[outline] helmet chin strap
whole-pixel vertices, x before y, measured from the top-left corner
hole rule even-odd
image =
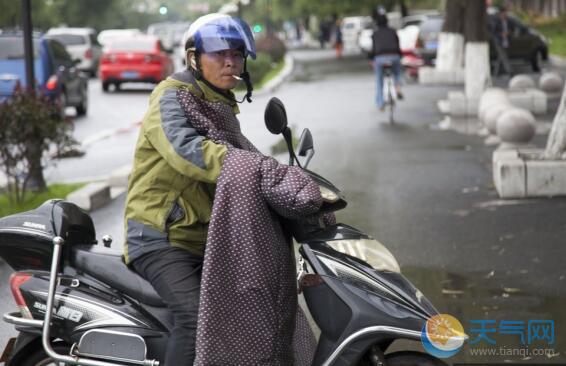
[[[244,61],[244,70],[242,74],[240,75],[245,83],[247,91],[245,96],[243,97],[241,101],[236,101],[239,103],[243,103],[245,99],[246,100],[250,103],[252,102],[252,98],[251,100],[253,89],[253,85],[252,85],[249,73],[247,70],[247,56]]]

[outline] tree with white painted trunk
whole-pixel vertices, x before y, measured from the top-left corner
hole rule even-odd
[[[465,14],[466,0],[447,0],[445,9],[446,15],[442,30],[438,38],[438,46],[435,66],[438,71],[452,71],[461,69],[463,65],[464,47],[464,31],[462,19],[464,18]]]
[[[489,48],[487,28],[487,12],[485,0],[467,0],[465,9],[464,26],[464,37],[466,41],[465,52],[465,93],[468,98],[479,98],[484,90],[491,85],[491,81],[489,55]],[[449,2],[455,0],[446,0]]]
[[[548,138],[544,156],[546,159],[553,160],[566,159],[566,85],[565,87],[562,96],[559,108],[555,116],[551,130]]]

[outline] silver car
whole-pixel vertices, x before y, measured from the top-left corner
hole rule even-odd
[[[67,51],[73,59],[80,61],[77,65],[78,69],[86,72],[93,76],[95,76],[97,72],[100,58],[102,53],[101,47],[96,38],[96,33],[94,29],[90,28],[70,28],[62,27],[60,28],[50,28],[46,34],[49,38],[55,39],[64,45]]]

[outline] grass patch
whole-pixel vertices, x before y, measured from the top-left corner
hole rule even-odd
[[[560,56],[566,56],[566,18],[565,16],[555,19],[534,19],[531,21],[531,25],[544,35],[549,41],[549,53]]]
[[[0,217],[6,216],[20,212],[27,211],[36,208],[47,200],[57,198],[65,198],[70,193],[80,188],[86,184],[84,183],[77,183],[73,184],[55,184],[49,185],[46,191],[40,193],[26,192],[25,201],[21,204],[11,204],[8,197],[5,193],[0,194]]]
[[[270,61],[262,60],[258,60],[263,64],[254,65],[248,64],[248,70],[252,78],[253,86],[256,91],[262,88],[265,84],[271,80],[281,72],[285,65],[284,59],[276,63]],[[245,84],[242,82],[236,87],[236,91],[241,92],[245,92],[246,90]],[[250,62],[256,62],[255,60]]]

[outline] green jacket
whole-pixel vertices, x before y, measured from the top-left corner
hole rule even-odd
[[[195,254],[203,255],[216,184],[227,149],[226,145],[217,144],[199,135],[186,116],[177,98],[177,90],[184,88],[208,102],[223,102],[231,105],[236,115],[239,111],[235,102],[215,92],[205,84],[195,80],[188,71],[183,71],[168,78],[157,86],[151,94],[149,108],[144,118],[136,146],[133,167],[129,181],[125,213],[125,228],[126,238],[124,248],[125,262],[129,264],[132,260],[157,249],[174,246],[183,248]]]

